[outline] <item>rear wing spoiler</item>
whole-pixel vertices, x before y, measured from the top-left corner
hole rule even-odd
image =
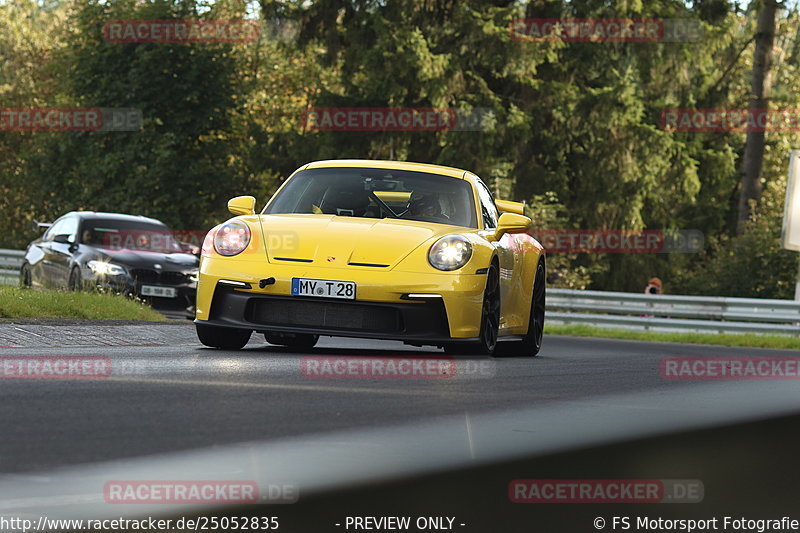
[[[495,200],[496,206],[501,213],[505,213],[505,212],[518,214],[520,215],[524,215],[525,206],[525,202],[519,202],[504,200]]]

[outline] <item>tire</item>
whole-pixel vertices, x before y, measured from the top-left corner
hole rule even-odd
[[[20,270],[20,287],[25,288],[32,288],[32,271],[30,266],[28,263],[24,263]]]
[[[546,287],[546,270],[544,261],[540,259],[535,275],[528,330],[521,341],[509,341],[502,343],[498,346],[498,353],[504,356],[535,356],[539,353],[542,344],[545,315]]]
[[[445,353],[452,355],[493,355],[498,341],[500,314],[500,297],[499,270],[496,264],[492,263],[488,269],[486,276],[486,285],[483,299],[479,340],[473,343],[451,343],[444,346]]]
[[[195,324],[198,338],[203,345],[213,348],[231,350],[238,350],[244,347],[251,337],[252,331],[245,329],[231,328],[202,324]]]
[[[276,333],[264,333],[265,340],[271,344],[288,347],[294,349],[304,350],[313,348],[317,343],[319,339],[319,335],[313,334],[298,334]]]
[[[78,267],[73,267],[70,272],[68,280],[68,285],[67,287],[69,291],[77,292],[83,290],[83,283],[80,271]]]

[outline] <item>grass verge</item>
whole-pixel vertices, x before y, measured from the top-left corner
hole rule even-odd
[[[23,289],[17,287],[0,286],[0,318],[70,318],[157,321],[166,321],[165,317],[145,304],[122,296],[89,292],[70,292],[50,290]]]
[[[545,322],[545,334],[587,337],[597,337],[632,340],[684,343],[780,349],[800,349],[800,338],[780,335],[729,334],[697,333],[680,333],[658,332],[634,331],[602,328],[583,325],[549,325]]]

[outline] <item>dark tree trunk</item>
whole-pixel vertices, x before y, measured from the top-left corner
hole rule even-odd
[[[775,34],[777,4],[777,0],[760,0],[760,4],[755,39],[755,49],[752,69],[751,92],[749,104],[749,110],[767,110],[769,102],[771,57]],[[750,204],[753,200],[757,202],[761,197],[762,186],[760,182],[765,142],[765,131],[748,131],[741,168],[740,189],[737,228],[737,234],[743,234],[745,225],[750,216]]]

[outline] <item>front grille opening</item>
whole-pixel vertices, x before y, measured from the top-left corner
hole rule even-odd
[[[281,326],[312,327],[325,329],[381,332],[399,332],[403,330],[401,314],[397,309],[373,305],[322,301],[310,301],[275,299],[253,299],[248,307],[248,321],[264,325]]]
[[[137,282],[144,283],[155,283],[169,285],[178,285],[188,281],[188,276],[182,272],[159,271],[152,269],[133,269],[129,271],[131,275]]]

